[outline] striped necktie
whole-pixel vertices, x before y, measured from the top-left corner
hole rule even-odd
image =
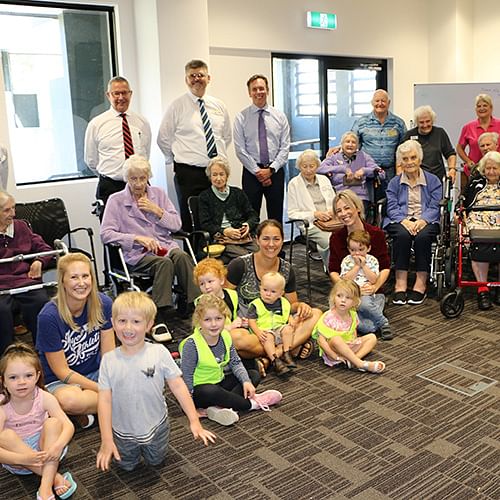
[[[125,112],[120,114],[122,118],[122,127],[124,147],[125,155],[125,159],[129,158],[130,156],[134,154],[134,148],[133,144],[130,130]]]
[[[217,150],[214,135],[212,129],[210,120],[204,104],[204,99],[198,99],[201,117],[206,140],[208,157],[211,158],[217,156]]]

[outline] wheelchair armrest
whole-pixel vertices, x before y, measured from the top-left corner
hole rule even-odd
[[[286,224],[301,223],[303,224],[305,228],[307,228],[311,225],[310,224],[309,220],[305,219],[289,219],[285,221]]]
[[[69,230],[69,234],[72,234],[81,231],[86,231],[89,237],[93,237],[94,233],[92,228],[90,227],[77,227],[79,228],[74,228]]]

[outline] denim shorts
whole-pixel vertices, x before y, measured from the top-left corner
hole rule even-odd
[[[56,380],[46,385],[45,387],[47,391],[53,394],[60,388],[63,387],[70,385],[75,385],[80,386],[77,384],[67,384],[60,380]],[[85,376],[88,379],[94,382],[98,382],[99,373],[99,369],[95,371],[83,376]]]
[[[22,441],[35,451],[40,451],[40,445],[41,431],[24,439]],[[34,473],[30,470],[23,467],[18,467],[11,465],[5,464],[1,466],[13,474],[20,475],[29,475]],[[60,455],[60,460],[62,460],[66,454],[68,450],[68,446],[65,446]]]
[[[120,455],[121,461],[114,461],[119,467],[127,471],[132,471],[139,463],[142,456],[147,465],[159,465],[165,460],[168,452],[168,447],[170,428],[168,418],[164,418],[166,419],[159,425],[150,441],[146,443],[142,443],[132,439],[124,439],[119,437],[114,433],[113,438]]]

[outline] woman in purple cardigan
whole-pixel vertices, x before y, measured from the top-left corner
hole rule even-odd
[[[107,202],[101,227],[101,238],[104,243],[118,243],[122,247],[126,263],[135,271],[148,272],[153,278],[152,298],[158,309],[156,332],[160,330],[160,325],[165,328],[169,309],[173,307],[172,292],[172,284],[175,276],[187,297],[187,301],[190,305],[200,293],[193,281],[193,263],[188,254],[181,250],[170,234],[181,229],[181,220],[173,204],[161,188],[147,185],[152,175],[151,167],[147,159],[138,155],[133,155],[124,162],[124,177],[127,183],[125,189],[112,195]]]
[[[9,258],[21,254],[28,254],[49,251],[53,249],[38,235],[33,233],[25,221],[15,219],[15,200],[7,191],[0,190],[0,259]],[[37,315],[45,303],[49,300],[46,290],[42,288],[12,295],[0,294],[0,356],[14,338],[14,325],[13,308],[15,303],[20,309],[26,326],[31,333],[34,341],[36,340],[37,326]],[[42,270],[53,259],[52,255],[31,260],[24,260],[0,264],[0,291],[38,284],[42,282]]]

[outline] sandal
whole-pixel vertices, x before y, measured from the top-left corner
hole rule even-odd
[[[63,473],[64,483],[57,486],[53,488],[55,492],[60,499],[64,500],[70,497],[75,492],[77,488],[77,484],[72,477],[70,472]],[[63,489],[66,489],[66,491],[59,493],[57,493]],[[69,483],[69,487],[68,484],[66,484]]]
[[[378,374],[382,373],[385,369],[385,365],[386,364],[381,361],[375,361],[371,362],[365,361],[360,369],[358,367],[358,371],[364,372],[368,372],[376,374]],[[370,369],[370,364],[372,367],[372,369]]]
[[[311,340],[307,340],[300,348],[298,352],[296,357],[301,360],[305,360],[305,359],[309,358],[312,353],[314,348],[313,343]]]
[[[260,357],[262,358],[256,358],[255,362],[256,362],[260,377],[264,379],[267,375],[267,369],[268,369],[270,365],[270,361],[269,359],[265,357]]]

